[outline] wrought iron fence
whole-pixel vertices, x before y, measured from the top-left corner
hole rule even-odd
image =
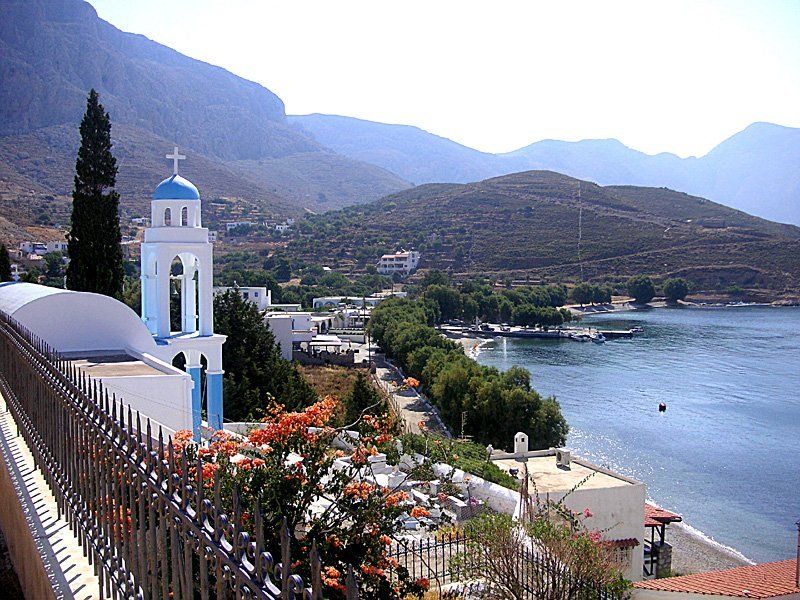
[[[397,562],[391,574],[395,575],[398,569],[406,569],[413,580],[424,578],[430,581],[432,589],[440,590],[449,584],[460,583],[462,588],[470,588],[470,580],[481,580],[486,572],[483,555],[462,531],[440,533],[434,537],[422,539],[401,540],[390,547],[388,557]],[[526,598],[574,598],[582,600],[621,600],[622,595],[611,591],[606,586],[578,580],[567,568],[554,562],[547,561],[526,547],[519,545],[501,566],[508,579],[514,579]],[[482,584],[478,581],[473,586],[479,589]]]
[[[59,516],[64,515],[100,582],[100,596],[113,598],[207,600],[212,598],[301,599],[322,599],[321,564],[315,547],[308,558],[311,569],[310,588],[291,570],[291,536],[285,526],[275,535],[280,537],[281,556],[277,560],[268,552],[261,511],[255,510],[252,534],[243,528],[236,492],[231,515],[221,511],[219,478],[204,480],[201,462],[189,466],[185,453],[178,453],[149,422],[107,393],[100,382],[91,378],[8,315],[0,311],[0,390],[22,434],[57,501]],[[357,598],[357,582],[351,569],[346,578],[347,598]]]

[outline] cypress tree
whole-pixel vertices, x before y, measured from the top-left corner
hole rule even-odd
[[[93,292],[121,298],[124,278],[118,208],[119,196],[114,190],[117,171],[116,161],[111,152],[110,120],[99,100],[97,92],[92,88],[88,96],[86,112],[80,125],[81,143],[77,158],[70,231],[67,237],[70,262],[67,269],[67,287],[73,290]]]
[[[3,243],[0,247],[0,282],[7,282],[12,280],[10,256],[6,246]]]

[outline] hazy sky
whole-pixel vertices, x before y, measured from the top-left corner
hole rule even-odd
[[[571,140],[614,137],[649,154],[667,150],[682,155],[699,155],[756,120],[800,127],[800,0],[636,1],[626,2],[415,0],[391,1],[304,0],[90,0],[102,17],[123,30],[140,33],[188,55],[221,66],[266,86],[283,99],[288,114],[324,113],[345,115],[383,122],[411,124],[484,151],[507,151],[544,138]]]

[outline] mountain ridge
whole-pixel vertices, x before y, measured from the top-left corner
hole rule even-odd
[[[576,142],[556,140],[542,140],[506,153],[492,154],[479,151],[412,126],[392,125],[392,138],[387,140],[387,125],[348,117],[314,114],[289,116],[289,121],[341,153],[384,167],[417,184],[439,181],[462,183],[533,169],[552,170],[605,185],[628,184],[670,188],[705,197],[758,216],[787,223],[800,224],[800,172],[794,167],[800,159],[800,129],[758,121],[724,140],[703,156],[682,158],[672,153],[648,154],[629,147],[615,138],[581,140]],[[347,121],[358,121],[359,137],[353,137]],[[385,147],[391,148],[391,162],[386,158]],[[402,135],[403,127],[407,127],[409,132],[405,140]],[[743,143],[746,147],[732,152]]]

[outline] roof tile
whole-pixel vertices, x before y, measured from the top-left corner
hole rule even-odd
[[[796,593],[800,593],[800,588],[796,580],[796,559],[710,572],[634,583],[635,588],[640,589],[728,596],[760,599]]]

